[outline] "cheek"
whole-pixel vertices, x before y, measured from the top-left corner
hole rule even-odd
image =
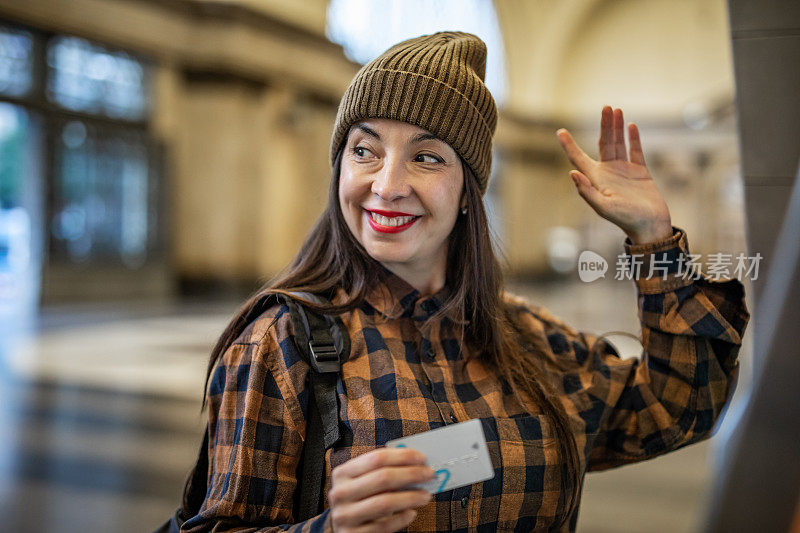
[[[446,215],[448,218],[448,234],[451,232],[457,222],[460,212],[460,207],[463,188],[463,182],[459,180],[449,188],[447,202],[446,201],[447,209]]]
[[[340,177],[338,195],[341,208],[346,217],[351,208],[355,198],[355,193],[352,179],[350,175],[342,173]]]
[[[339,197],[340,203],[343,209],[351,207],[353,203],[359,203],[363,199],[365,187],[363,181],[358,179],[357,176],[343,168],[340,175],[339,186]]]
[[[458,203],[460,199],[459,191],[450,186],[445,186],[435,194],[428,196],[428,201],[434,215],[435,224],[430,227],[431,235],[436,237],[436,239],[446,239],[456,224],[458,215]]]
[[[343,176],[340,176],[340,179],[338,187],[338,198],[340,209],[344,212],[346,208],[345,181]]]
[[[458,211],[461,199],[462,187],[460,182],[455,182],[443,186],[441,190],[437,192],[438,201],[436,203],[439,209],[439,216],[450,223],[454,224],[458,215]]]
[[[350,230],[352,234],[358,238],[361,213],[361,204],[363,197],[363,187],[359,186],[358,180],[354,179],[353,175],[343,171],[340,175],[338,191],[338,197],[340,208],[346,224]]]

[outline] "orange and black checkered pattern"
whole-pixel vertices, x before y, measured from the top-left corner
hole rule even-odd
[[[504,381],[477,357],[465,364],[467,349],[449,320],[422,325],[440,307],[448,290],[424,298],[403,280],[387,271],[382,284],[374,288],[358,308],[342,316],[352,341],[351,356],[343,365],[338,385],[342,438],[326,456],[328,492],[331,468],[394,439],[470,419],[481,419],[495,471],[494,479],[435,495],[410,525],[408,531],[548,531],[565,516],[565,495],[560,492],[561,461],[552,422],[540,412],[524,411]],[[518,307],[523,324],[547,341],[548,353],[531,353],[559,393],[583,456],[582,474],[648,459],[709,437],[717,419],[733,391],[738,370],[737,356],[749,318],[741,282],[683,278],[673,259],[689,249],[684,231],[673,227],[673,236],[658,242],[635,246],[627,239],[623,245],[628,254],[644,254],[647,261],[667,258],[670,265],[666,279],[636,279],[643,357],[621,359],[611,345],[586,332],[577,331],[541,307],[508,296]],[[209,384],[209,489],[199,515],[186,522],[184,531],[331,531],[328,510],[305,522],[294,524],[292,508],[308,410],[306,379],[309,369],[298,354],[287,307],[275,306],[252,323],[222,357]],[[575,531],[577,510],[562,529]]]

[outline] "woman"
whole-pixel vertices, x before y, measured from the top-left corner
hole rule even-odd
[[[504,292],[500,269],[491,244],[483,202],[491,167],[491,142],[497,119],[495,104],[484,84],[486,45],[472,34],[441,31],[399,43],[360,70],[345,93],[338,110],[331,146],[333,173],[327,207],[290,267],[246,302],[217,343],[209,365],[209,489],[199,513],[184,525],[184,531],[301,530],[351,531],[574,530],[584,473],[644,460],[707,438],[735,384],[738,351],[748,318],[741,282],[683,278],[676,255],[688,251],[685,233],[671,224],[669,211],[646,168],[636,127],[630,124],[630,161],[625,144],[621,110],[602,109],[599,162],[587,157],[564,129],[556,135],[578,170],[571,173],[579,193],[597,213],[626,231],[625,251],[643,255],[643,265],[666,258],[667,277],[637,278],[645,358],[621,360],[609,344],[567,325],[541,307],[532,306]],[[308,412],[308,365],[299,359],[286,306],[275,305],[247,325],[244,319],[260,295],[304,291],[328,297],[351,337],[350,357],[342,366],[337,385],[343,436],[326,456],[326,511],[297,524],[292,507]],[[482,422],[495,472],[494,479],[433,495],[405,487],[434,477],[421,454],[410,449],[383,447],[392,439],[475,418]]]

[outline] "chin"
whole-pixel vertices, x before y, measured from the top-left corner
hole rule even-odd
[[[396,251],[375,250],[367,249],[368,254],[375,260],[381,263],[387,264],[392,263],[396,264],[408,262],[411,258],[406,254],[400,253]]]

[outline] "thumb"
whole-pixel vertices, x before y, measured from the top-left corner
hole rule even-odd
[[[591,183],[589,179],[582,173],[576,170],[570,171],[570,175],[581,197],[596,210],[599,206],[602,195]]]

